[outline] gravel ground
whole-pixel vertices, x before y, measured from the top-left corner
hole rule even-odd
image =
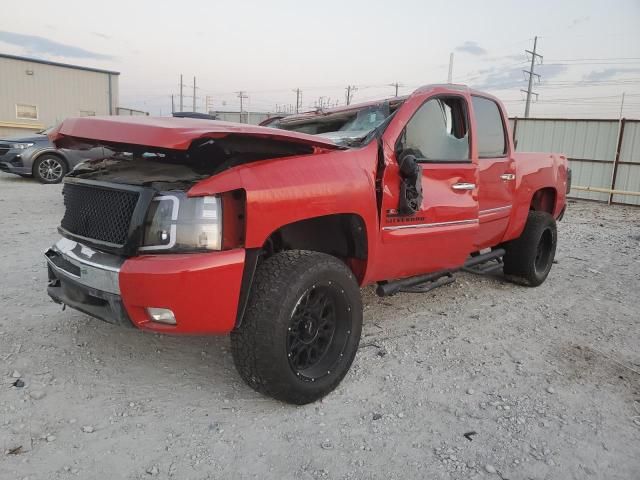
[[[427,294],[403,294],[380,300],[370,288],[364,290],[365,322],[362,345],[351,372],[335,392],[316,404],[296,408],[265,398],[245,386],[234,371],[227,338],[168,337],[117,328],[51,302],[45,293],[46,275],[43,251],[57,239],[56,227],[63,212],[59,186],[45,186],[18,177],[0,175],[0,268],[0,479],[222,478],[379,479],[640,479],[640,208],[571,202],[566,219],[560,223],[557,262],[545,284],[535,289],[514,286],[501,278],[460,274],[456,283]]]

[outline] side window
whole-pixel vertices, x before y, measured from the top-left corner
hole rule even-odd
[[[477,129],[476,136],[478,144],[478,154],[480,158],[491,158],[504,156],[507,152],[506,136],[501,114],[497,104],[492,100],[481,97],[474,97],[472,99],[475,116]]]
[[[428,100],[420,107],[409,121],[400,139],[398,147],[400,154],[413,154],[420,162],[469,162],[469,140],[465,99],[457,97],[439,97]]]

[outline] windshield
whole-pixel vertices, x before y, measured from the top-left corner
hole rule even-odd
[[[358,111],[355,118],[348,122],[338,130],[342,132],[362,132],[365,134],[382,124],[389,115],[389,108],[387,103],[385,110],[384,106],[365,109]]]
[[[278,128],[321,136],[343,146],[356,146],[369,138],[371,133],[385,124],[403,102],[405,98],[395,98],[377,103],[360,106],[353,106],[327,113],[319,112],[315,115],[305,114],[304,118],[297,117],[283,118],[276,127]]]

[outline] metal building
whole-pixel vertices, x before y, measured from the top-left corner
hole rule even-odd
[[[116,114],[118,103],[118,86],[119,72],[110,71],[29,58],[12,55],[0,54],[0,137],[4,137],[22,135],[49,127],[69,117]]]

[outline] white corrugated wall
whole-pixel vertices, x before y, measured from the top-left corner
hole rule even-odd
[[[620,121],[613,120],[560,119],[511,119],[511,126],[515,131],[518,151],[532,151],[561,153],[567,155],[572,173],[572,185],[610,189],[612,185],[614,166],[618,143]],[[640,121],[625,120],[623,127],[623,134],[617,168],[615,189],[640,192]],[[602,201],[608,201],[609,193],[604,193],[573,190],[569,196]],[[628,195],[613,195],[613,201],[621,203],[640,204],[640,197]]]
[[[623,133],[621,143],[620,153],[615,182],[615,190],[630,191],[640,191],[640,121],[636,120],[635,121],[625,120],[623,127]],[[640,205],[640,196],[622,195],[614,194],[612,200],[615,202],[629,204]]]

